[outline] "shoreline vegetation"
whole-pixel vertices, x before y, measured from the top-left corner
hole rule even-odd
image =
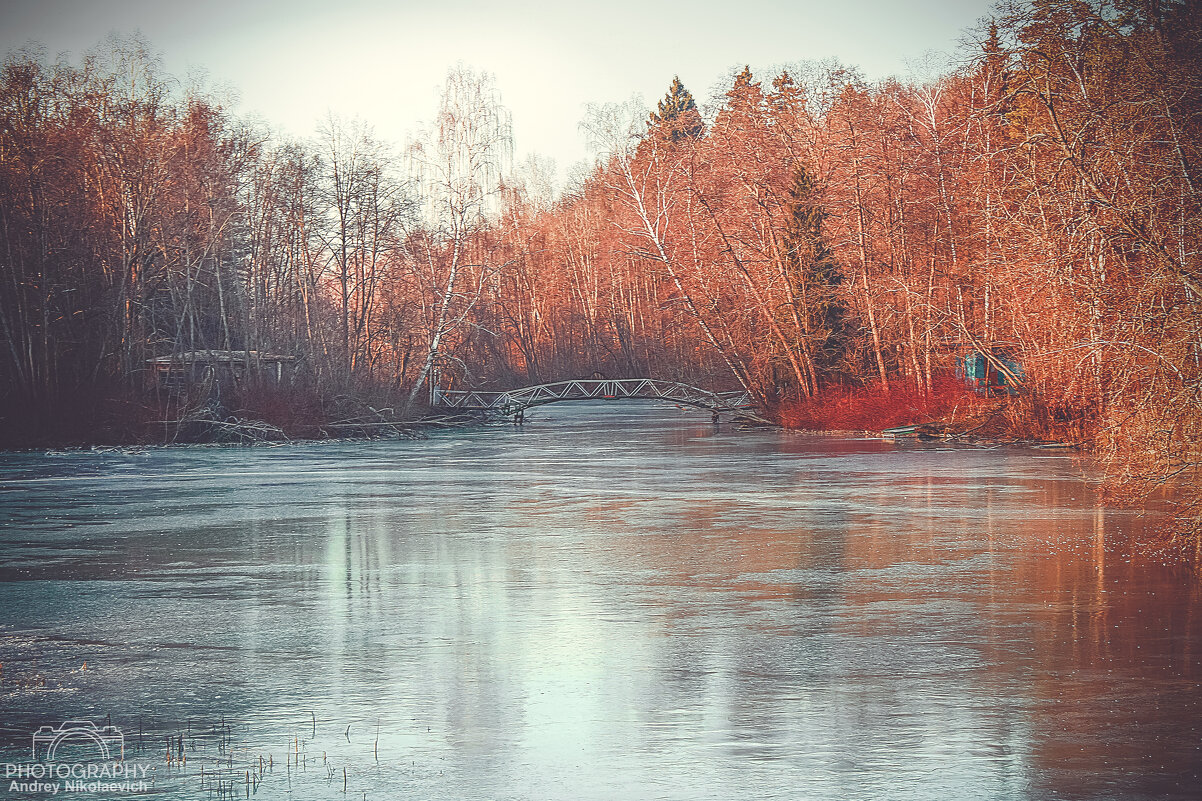
[[[1098,460],[1112,502],[1135,506],[1166,495],[1177,499],[1180,535],[1202,539],[1202,534],[1202,313],[1202,9],[1190,2],[1004,0],[965,40],[957,66],[924,81],[866,81],[852,65],[800,61],[760,75],[734,68],[719,95],[698,101],[677,78],[652,110],[634,101],[590,106],[581,125],[596,159],[556,191],[554,167],[535,156],[515,163],[510,118],[489,74],[452,68],[431,125],[402,146],[378,140],[366,122],[328,117],[309,140],[289,140],[227,111],[217,93],[165,74],[149,42],[112,36],[76,63],[51,60],[35,46],[8,53],[0,70],[0,448],[226,439],[244,441],[331,436],[418,436],[423,427],[458,423],[426,420],[431,388],[497,390],[584,376],[649,376],[750,393],[766,417],[790,429],[861,431],[926,426],[903,433],[964,441],[1065,443]],[[970,389],[958,374],[971,356],[994,383]],[[203,353],[244,354],[215,365],[197,362]]]

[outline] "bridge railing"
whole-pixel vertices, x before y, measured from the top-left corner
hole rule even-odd
[[[441,408],[484,411],[491,410],[507,414],[534,406],[561,401],[595,399],[659,399],[719,411],[732,411],[752,408],[755,404],[747,391],[713,392],[683,383],[646,378],[630,379],[590,379],[561,381],[535,385],[508,391],[493,392],[466,390],[434,390],[434,405]]]

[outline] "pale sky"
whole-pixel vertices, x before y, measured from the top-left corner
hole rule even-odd
[[[235,113],[260,117],[278,131],[294,137],[310,137],[327,112],[368,122],[380,139],[402,146],[421,121],[432,118],[447,69],[457,63],[494,74],[504,104],[512,111],[518,160],[532,152],[555,159],[561,174],[588,154],[578,126],[587,104],[626,100],[636,93],[652,106],[677,74],[701,104],[732,69],[748,63],[760,79],[771,79],[773,67],[792,62],[832,58],[860,68],[869,80],[908,73],[931,52],[951,54],[965,31],[989,13],[989,0],[793,0],[700,0],[696,2],[616,0],[600,3],[464,0],[433,2],[354,0],[259,2],[252,0],[0,0],[0,50],[6,53],[33,40],[74,60],[110,32],[127,33],[139,29],[162,55],[167,71],[183,80],[196,67],[208,72],[211,84],[229,86],[239,93]]]

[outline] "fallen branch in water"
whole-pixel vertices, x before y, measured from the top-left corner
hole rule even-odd
[[[210,407],[203,407],[176,420],[158,421],[165,426],[165,442],[171,443],[182,440],[186,442],[212,442],[228,444],[254,444],[268,442],[290,441],[289,437],[278,427],[260,420],[228,416],[221,419]],[[174,426],[174,434],[170,433]]]
[[[372,437],[393,436],[399,438],[422,439],[426,437],[411,424],[387,420],[362,420],[348,419],[319,426],[319,431],[329,436],[331,432],[337,432],[332,435],[339,437],[357,436]]]
[[[158,422],[169,431],[174,427],[174,434],[164,439],[169,443],[182,440],[191,443],[216,443],[250,445],[261,443],[278,443],[291,440],[281,429],[261,420],[241,420],[236,417],[228,417],[224,420],[219,420],[212,416],[192,415],[179,420],[162,420]]]
[[[478,425],[482,424],[483,418],[479,415],[470,415],[460,414],[458,415],[441,415],[434,417],[424,417],[417,421],[415,425],[439,428],[454,428]]]

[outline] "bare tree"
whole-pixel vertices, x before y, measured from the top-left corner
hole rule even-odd
[[[432,389],[437,380],[432,372],[442,356],[447,336],[463,325],[480,297],[487,277],[501,266],[493,262],[481,240],[490,216],[499,210],[502,178],[511,169],[513,154],[512,130],[508,112],[502,105],[491,76],[459,66],[449,72],[437,116],[428,131],[409,147],[410,168],[423,200],[420,230],[411,232],[407,240],[411,270],[421,290],[428,336],[425,358],[408,395],[407,406],[411,406],[428,380]]]
[[[323,153],[323,194],[327,211],[321,236],[337,288],[339,309],[340,357],[343,373],[349,377],[366,363],[370,368],[375,338],[374,322],[379,309],[382,282],[390,259],[396,252],[405,217],[410,211],[401,182],[390,173],[387,150],[374,137],[369,127],[359,121],[345,122],[330,115],[320,131]]]

